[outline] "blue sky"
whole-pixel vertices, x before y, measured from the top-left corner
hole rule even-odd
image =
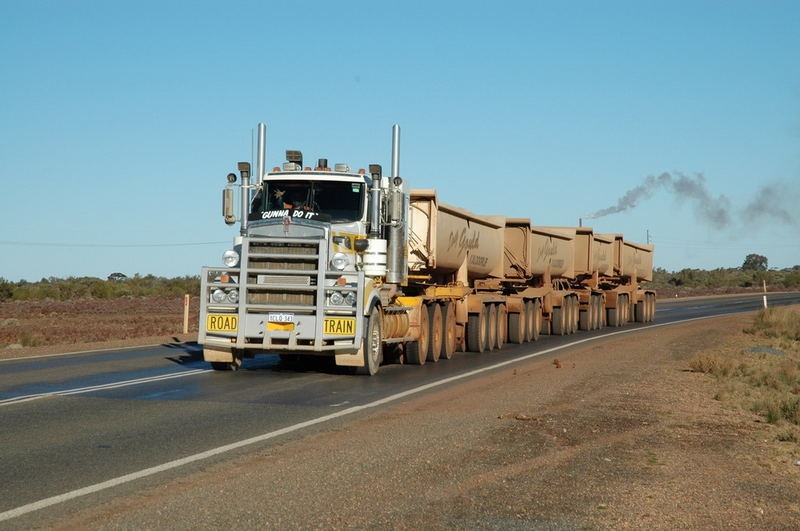
[[[220,215],[220,190],[238,160],[251,160],[251,135],[259,120],[268,124],[268,166],[281,163],[285,149],[302,149],[308,161],[323,157],[359,168],[377,162],[389,168],[391,124],[402,125],[401,173],[414,187],[438,189],[441,200],[480,213],[532,218],[539,225],[577,225],[578,218],[616,204],[625,192],[664,172],[701,182],[710,200],[728,206],[731,222],[718,227],[704,220],[703,206],[664,188],[653,191],[633,208],[586,222],[600,232],[623,233],[629,240],[656,243],[656,265],[667,269],[737,267],[750,252],[766,255],[772,268],[800,264],[800,17],[799,2],[483,2],[471,1],[395,2],[25,1],[0,0],[0,184],[0,276],[10,280],[123,274],[196,275],[202,265],[216,265],[238,229],[225,226]],[[743,213],[765,184],[774,192],[761,202],[790,217],[766,214],[746,219]]]

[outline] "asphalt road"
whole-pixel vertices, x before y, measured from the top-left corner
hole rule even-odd
[[[717,298],[659,301],[655,324],[638,324],[563,337],[544,337],[535,343],[508,346],[501,351],[481,354],[458,353],[454,359],[418,367],[387,364],[376,377],[351,376],[324,362],[288,367],[280,363],[277,356],[263,356],[247,361],[240,372],[214,372],[203,362],[197,345],[184,344],[0,361],[0,528],[25,528],[45,525],[69,508],[135,492],[139,488],[200,469],[212,463],[305,434],[347,424],[348,418],[385,403],[402,401],[404,395],[461,378],[478,378],[481,370],[539,355],[557,357],[574,342],[599,341],[609,334],[627,333],[634,341],[638,329],[727,314],[754,311],[763,304],[760,294]],[[770,306],[800,304],[800,293],[769,294]]]

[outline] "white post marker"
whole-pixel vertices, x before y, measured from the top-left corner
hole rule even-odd
[[[764,293],[763,298],[763,308],[766,309],[768,308],[767,299],[767,295],[766,284],[765,280],[762,279],[763,293]]]
[[[188,334],[189,307],[190,295],[186,293],[184,297],[184,302],[183,307],[184,305],[183,326],[183,334]]]

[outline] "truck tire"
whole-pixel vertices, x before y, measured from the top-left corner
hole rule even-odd
[[[486,322],[487,330],[486,338],[487,342],[487,346],[486,350],[491,351],[495,350],[497,347],[497,336],[498,332],[497,321],[497,305],[493,304],[490,304],[486,306],[487,308],[487,318]]]
[[[504,303],[497,306],[497,350],[502,349],[507,341],[507,333],[508,329],[507,324],[507,309]]]
[[[508,314],[508,340],[510,343],[521,344],[525,340],[523,327],[524,323],[523,315],[520,313],[514,312]]]
[[[619,322],[619,326],[623,326],[629,322],[630,318],[630,306],[629,301],[627,294],[620,297],[621,302],[618,303],[618,307],[620,308]]]
[[[620,326],[619,321],[619,316],[620,310],[619,306],[615,308],[607,308],[607,322],[609,327],[616,327]]]
[[[415,341],[406,344],[405,351],[405,360],[407,364],[424,365],[427,360],[427,352],[429,347],[430,339],[429,335],[430,329],[428,309],[423,304],[420,308],[419,317],[420,317],[419,330],[419,338]]]
[[[600,297],[598,305],[600,309],[600,329],[606,328],[608,326],[607,319],[606,302],[605,297]]]
[[[600,330],[603,326],[603,319],[604,309],[602,300],[602,296],[594,295],[592,298],[592,303],[595,309],[594,320],[594,330]]]
[[[646,308],[647,304],[645,300],[647,297],[646,294],[644,299],[637,302],[634,307],[634,316],[636,322],[646,322],[646,312],[647,312]]]
[[[486,313],[485,308],[482,308],[479,314],[469,314],[467,326],[467,348],[469,351],[483,353],[486,347]]]
[[[584,331],[591,330],[592,323],[594,318],[594,309],[592,304],[590,303],[585,310],[579,310],[579,329]]]
[[[579,316],[577,311],[578,309],[577,298],[570,296],[565,299],[567,310],[567,334],[573,334],[577,331],[578,321]]]
[[[356,373],[364,375],[376,375],[383,360],[382,331],[382,324],[380,310],[376,307],[371,312],[365,323],[365,332],[363,340],[363,345],[364,367],[356,367]]]
[[[443,323],[441,306],[437,303],[433,303],[428,306],[430,331],[429,334],[429,346],[426,357],[427,361],[435,363],[439,360],[441,354],[443,335]]]
[[[530,316],[529,320],[530,338],[533,342],[539,339],[543,324],[543,320],[541,308],[541,303],[539,299],[536,299],[529,302],[529,312]]]
[[[536,332],[536,318],[534,310],[534,301],[529,299],[525,303],[525,317],[526,321],[525,326],[525,341],[528,342],[535,340]]]
[[[567,333],[566,308],[562,307],[554,307],[552,315],[552,335],[564,335]]]
[[[656,305],[656,295],[653,293],[648,293],[649,299],[648,318],[648,322],[653,322],[655,317]]]
[[[456,351],[456,342],[457,344],[456,329],[455,304],[451,302],[448,302],[443,305],[442,318],[442,344],[440,354],[440,358],[447,359],[451,359]]]

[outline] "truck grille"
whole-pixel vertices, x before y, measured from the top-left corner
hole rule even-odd
[[[315,306],[317,279],[320,256],[320,239],[315,238],[306,242],[285,242],[273,239],[250,239],[247,251],[247,304],[271,305]]]

